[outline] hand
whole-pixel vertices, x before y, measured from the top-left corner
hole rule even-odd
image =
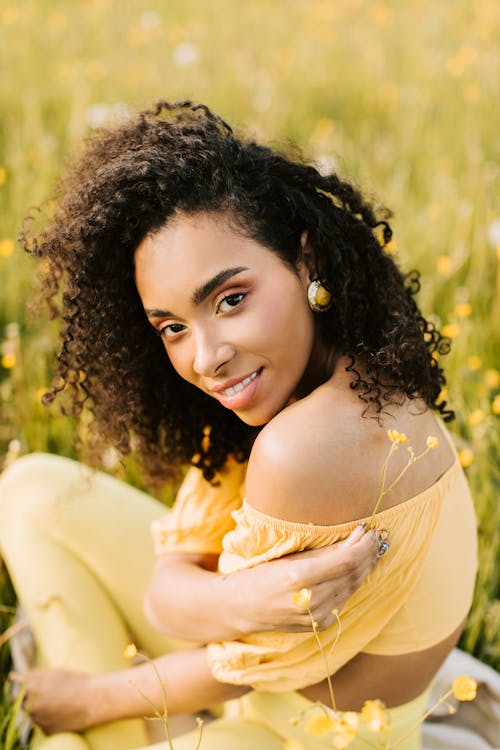
[[[335,620],[332,610],[337,609],[339,613],[348,599],[361,585],[387,547],[381,549],[375,533],[358,526],[345,540],[323,548],[291,554],[285,557],[258,565],[251,569],[228,575],[228,581],[233,587],[236,611],[244,614],[238,624],[242,633],[265,631],[304,632],[311,630],[311,618],[306,609],[298,607],[293,601],[293,594],[304,588],[310,589],[312,593],[309,608],[320,630],[328,628]]]
[[[44,733],[49,735],[57,732],[68,731],[84,731],[96,723],[92,717],[93,692],[91,684],[92,676],[85,673],[61,669],[33,669],[23,675],[13,672],[9,675],[12,681],[24,688],[25,692],[23,707],[30,715],[33,722],[42,729]]]

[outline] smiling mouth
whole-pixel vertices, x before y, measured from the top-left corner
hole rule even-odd
[[[251,382],[257,377],[261,370],[257,370],[235,385],[220,391],[219,390],[219,394],[223,396],[231,396],[235,395],[240,392]]]

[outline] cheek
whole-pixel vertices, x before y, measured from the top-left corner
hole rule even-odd
[[[286,358],[292,360],[297,359],[297,368],[301,366],[301,357],[308,357],[313,341],[314,327],[311,313],[301,297],[284,297],[278,300],[272,300],[260,306],[253,323],[253,327],[259,330],[260,334],[268,343],[280,358]]]
[[[192,382],[194,374],[191,367],[192,359],[187,346],[178,345],[169,347],[164,344],[165,352],[168,359],[171,365],[178,375],[183,379]]]

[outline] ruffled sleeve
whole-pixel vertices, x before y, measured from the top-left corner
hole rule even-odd
[[[151,528],[155,552],[158,555],[174,551],[210,554],[219,554],[222,550],[222,538],[235,526],[232,512],[240,506],[242,501],[246,465],[230,460],[220,475],[220,481],[215,487],[205,480],[200,470],[194,467],[190,468],[179,490],[173,507],[163,518],[153,521]]]

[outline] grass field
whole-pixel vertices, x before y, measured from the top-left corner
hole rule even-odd
[[[488,663],[500,666],[500,554],[500,483],[498,474],[500,394],[500,270],[500,95],[500,17],[497,0],[413,0],[409,2],[357,0],[243,0],[239,2],[180,0],[91,0],[70,2],[58,0],[0,1],[0,465],[26,452],[41,450],[71,455],[72,424],[40,405],[40,393],[49,381],[56,333],[42,316],[27,309],[36,292],[32,264],[16,246],[16,237],[26,210],[48,199],[65,157],[87,132],[132,108],[149,106],[157,98],[190,98],[205,102],[231,122],[284,148],[290,140],[298,143],[310,159],[325,167],[333,165],[394,210],[395,251],[403,267],[422,270],[421,307],[454,341],[447,363],[449,400],[458,417],[452,426],[475,498],[480,533],[480,570],[474,603],[461,646]],[[5,573],[0,568],[0,629],[10,625],[14,601]],[[5,702],[0,709],[0,744],[16,748],[15,731],[5,739],[11,712]],[[9,663],[8,642],[0,647],[0,669],[5,676]]]

